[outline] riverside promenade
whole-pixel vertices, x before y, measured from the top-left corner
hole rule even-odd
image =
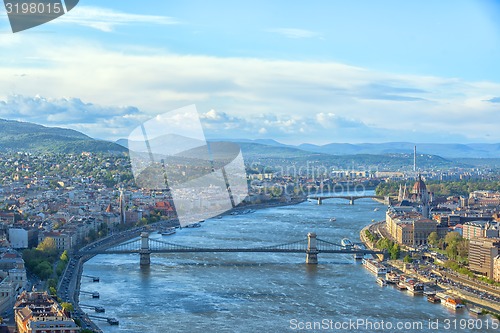
[[[92,258],[94,255],[83,255],[79,254],[80,250],[84,254],[85,250],[94,249],[96,250],[108,248],[139,236],[142,231],[149,231],[157,229],[155,228],[172,227],[178,225],[178,220],[165,220],[147,226],[139,227],[116,233],[110,235],[85,246],[71,256],[70,260],[58,283],[57,294],[63,301],[73,304],[74,310],[72,314],[73,318],[79,321],[83,329],[88,329],[100,333],[102,331],[79,306],[80,286],[84,263]]]
[[[427,285],[436,285],[448,294],[453,295],[465,300],[469,304],[485,309],[497,315],[500,315],[500,303],[495,302],[483,299],[477,295],[457,287],[458,284],[463,284],[479,290],[484,290],[484,287],[479,283],[453,273],[433,270],[433,272],[441,277],[451,281],[451,283],[437,283],[435,279],[431,279],[420,274],[416,271],[409,272],[404,269],[404,265],[401,260],[390,260],[383,263],[405,274],[409,274],[409,273]],[[372,250],[377,248],[367,239],[365,233],[366,230],[379,235],[379,229],[384,221],[379,221],[365,226],[360,232],[360,240],[364,243],[366,247]],[[500,294],[497,290],[494,295],[500,295]]]

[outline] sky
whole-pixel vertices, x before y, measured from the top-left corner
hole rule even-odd
[[[160,114],[194,104],[199,112],[206,136],[212,138],[274,139],[287,144],[346,142],[350,143],[399,141],[453,143],[500,143],[500,2],[491,0],[395,1],[245,1],[81,0],[74,9],[53,21],[22,32],[12,33],[6,11],[0,8],[0,118],[19,120],[75,129],[96,138],[111,140],[125,138],[140,124]]]

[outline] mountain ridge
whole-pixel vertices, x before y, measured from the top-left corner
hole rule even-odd
[[[0,119],[0,149],[7,151],[21,151],[38,153],[41,152],[66,153],[96,152],[123,152],[127,150],[114,142],[94,139],[87,135],[78,131],[70,129],[57,127],[50,127],[28,122]]]

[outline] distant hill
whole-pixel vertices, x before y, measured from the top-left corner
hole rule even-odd
[[[370,168],[374,170],[411,170],[413,165],[413,154],[403,153],[379,154],[363,154],[335,155],[324,153],[312,152],[289,146],[264,145],[264,144],[248,142],[239,142],[244,159],[247,164],[257,163],[262,165],[280,167],[286,169],[290,167],[302,168],[303,170],[321,167],[327,167],[337,169],[366,168]],[[427,154],[421,154],[419,157],[419,167],[426,170],[456,167],[470,167],[470,164],[446,159],[439,156]]]
[[[415,144],[417,147],[417,153],[422,154],[435,155],[447,158],[500,158],[500,143],[486,144],[482,143],[468,144],[415,143],[407,142],[369,143],[352,144],[348,143],[332,143],[323,145],[319,145],[304,143],[296,146],[292,145],[283,144],[274,140],[262,139],[255,140],[239,139],[228,140],[234,142],[263,144],[278,147],[297,148],[305,151],[319,153],[334,155],[344,155],[367,154],[375,155],[394,154],[412,154]]]
[[[339,169],[345,169],[367,167],[371,167],[382,170],[411,170],[413,166],[413,146],[409,152],[401,149],[397,152],[393,152],[389,149],[383,153],[373,154],[365,153],[361,153],[361,149],[354,153],[350,152],[354,149],[344,149],[342,154],[334,154],[325,152],[321,152],[322,148],[315,151],[310,147],[315,145],[305,145],[297,146],[285,145],[273,140],[229,140],[236,143],[240,146],[246,164],[257,164],[277,167],[285,169],[291,167],[302,168],[329,167]],[[470,167],[474,164],[466,163],[473,161],[470,159],[466,161],[458,161],[444,158],[436,155],[419,153],[418,160],[418,167],[426,170],[456,167]],[[162,142],[176,142],[175,137],[164,137]],[[125,139],[121,139],[116,142],[126,147],[129,142]],[[155,145],[161,149],[153,140],[150,145]],[[339,144],[341,145],[350,146],[347,144]],[[135,141],[131,144],[137,144]]]
[[[94,152],[122,152],[127,151],[124,147],[108,141],[98,140],[92,138],[80,132],[69,129],[53,127],[47,127],[40,125],[31,123],[0,119],[0,150],[5,151],[45,152],[69,153]]]
[[[303,144],[298,146],[299,148],[310,151],[339,155],[352,154],[377,154],[400,153],[412,153],[416,144],[418,154],[425,154],[438,155],[447,158],[496,158],[500,157],[500,144],[450,144],[428,143],[392,142],[388,143],[382,143],[368,144],[370,143],[358,144],[333,143],[320,146],[311,144]]]

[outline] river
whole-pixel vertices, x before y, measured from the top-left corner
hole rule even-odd
[[[94,283],[88,278],[83,277],[81,289],[87,291],[99,291],[101,299],[93,299],[82,293],[80,303],[103,306],[106,310],[105,316],[118,318],[120,326],[111,326],[105,322],[97,322],[104,332],[189,332],[325,332],[438,332],[449,331],[472,332],[486,331],[486,325],[492,325],[486,317],[476,321],[465,310],[455,313],[441,305],[428,303],[425,297],[411,295],[391,287],[381,287],[376,284],[375,277],[349,255],[319,254],[317,266],[305,265],[305,254],[259,253],[187,253],[152,255],[150,269],[139,269],[139,255],[98,255],[84,264],[84,275],[100,276],[100,283]],[[384,219],[385,207],[369,199],[356,200],[354,206],[344,199],[331,199],[318,206],[315,202],[304,202],[296,205],[261,209],[250,213],[206,220],[201,228],[183,229],[170,236],[152,235],[151,237],[182,245],[210,247],[253,247],[279,244],[306,238],[307,232],[315,232],[318,238],[336,243],[345,237],[358,242],[360,229],[372,221]],[[329,222],[330,217],[336,217],[336,222]]]

